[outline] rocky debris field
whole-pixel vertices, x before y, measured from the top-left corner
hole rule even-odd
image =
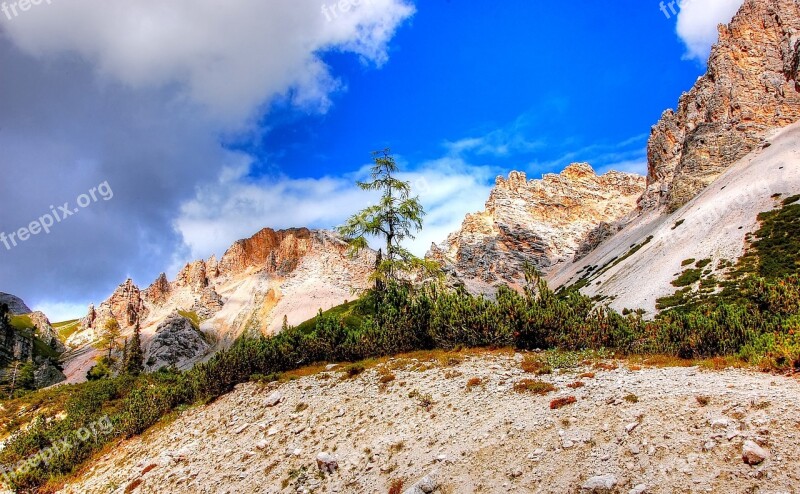
[[[583,363],[577,367],[538,376],[523,370],[525,355],[503,352],[479,354],[424,354],[381,361],[364,369],[359,366],[330,366],[296,374],[289,381],[267,384],[247,383],[209,405],[186,410],[172,422],[119,445],[95,461],[79,480],[63,489],[67,493],[329,493],[436,493],[503,492],[570,493],[612,492],[627,493],[800,493],[800,383],[795,379],[743,370],[707,371],[697,367],[643,368],[623,362]]]

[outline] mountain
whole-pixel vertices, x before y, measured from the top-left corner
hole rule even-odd
[[[572,165],[559,175],[547,175],[540,181],[527,182],[523,174],[512,173],[508,180],[499,179],[483,213],[468,215],[461,229],[451,235],[443,245],[433,248],[428,256],[442,261],[450,273],[473,291],[488,292],[499,283],[519,284],[525,262],[530,262],[546,274],[551,287],[578,286],[586,294],[604,301],[615,309],[642,309],[651,315],[657,311],[658,299],[675,293],[674,283],[692,261],[702,261],[705,276],[721,276],[725,269],[744,253],[750,233],[758,229],[758,213],[776,208],[782,200],[800,191],[800,136],[796,122],[800,120],[800,5],[794,0],[747,0],[728,26],[720,26],[719,43],[712,48],[707,71],[680,100],[676,110],[666,110],[651,132],[648,144],[648,175],[646,179],[612,172],[598,178],[584,165]]]
[[[698,80],[692,89],[681,97],[676,110],[667,110],[652,130],[648,146],[648,188],[641,202],[642,209],[665,208],[671,213],[685,204],[716,179],[727,169],[763,144],[764,140],[772,131],[800,120],[800,35],[800,4],[795,0],[747,0],[728,26],[719,26],[719,42],[713,47],[708,63],[707,73]]]
[[[107,321],[114,319],[120,324],[123,336],[129,337],[137,323],[141,328],[147,370],[154,370],[167,365],[185,368],[233,342],[235,338],[246,332],[269,334],[279,330],[285,317],[289,324],[298,324],[314,316],[319,309],[328,309],[356,296],[353,291],[368,287],[368,279],[375,262],[374,252],[364,251],[355,258],[349,257],[347,244],[334,233],[303,228],[277,231],[266,228],[251,237],[235,242],[218,261],[215,257],[187,264],[171,282],[163,273],[148,288],[140,289],[131,279],[122,283],[109,298],[97,306],[91,306],[78,331],[66,341],[71,350],[67,357],[66,373],[71,383],[81,381],[100,353],[90,345],[98,340]]]
[[[639,202],[639,209],[623,230],[580,261],[551,272],[548,280],[555,287],[579,284],[585,294],[601,298],[618,310],[626,308],[656,312],[659,299],[676,293],[675,279],[693,266],[692,260],[702,262],[705,277],[721,277],[727,267],[744,253],[751,233],[758,229],[758,214],[778,207],[781,201],[800,192],[800,64],[800,5],[792,0],[750,1],[746,1],[728,27],[720,26],[720,42],[712,49],[707,72],[680,100],[677,111],[668,110],[652,130],[648,146],[649,166],[647,190]]]
[[[645,190],[645,178],[637,175],[611,171],[599,177],[587,163],[569,165],[562,173],[545,175],[541,180],[528,180],[522,172],[511,172],[508,179],[498,177],[483,212],[467,215],[460,230],[450,235],[441,246],[433,245],[427,256],[442,263],[449,274],[462,281],[473,291],[489,293],[500,284],[519,285],[522,281],[522,266],[527,262],[544,272],[582,256],[619,228],[618,223],[636,208],[637,201]]]
[[[5,304],[8,306],[10,313],[16,315],[27,314],[32,312],[30,308],[20,298],[10,294],[0,292],[0,305]]]
[[[65,380],[57,361],[58,357],[65,349],[56,332],[45,315],[40,312],[32,312],[22,299],[3,292],[0,296],[0,383],[7,390],[13,385],[17,389],[24,386],[31,389],[46,387]],[[31,382],[25,383],[17,377],[29,369]]]

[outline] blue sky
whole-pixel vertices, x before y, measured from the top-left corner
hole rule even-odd
[[[536,3],[520,0],[497,2],[479,0],[467,5],[439,0],[417,5],[417,13],[399,29],[389,47],[390,61],[380,68],[364,65],[350,53],[327,53],[324,58],[348,89],[333,96],[333,105],[326,115],[306,114],[290,107],[276,110],[264,119],[271,131],[245,148],[260,157],[263,173],[279,170],[292,176],[318,176],[350,170],[361,164],[369,151],[389,145],[413,164],[438,156],[445,150],[445,144],[502,132],[498,145],[509,144],[507,153],[485,152],[476,159],[503,169],[523,169],[534,174],[557,171],[571,159],[592,161],[598,168],[616,164],[614,151],[642,155],[649,129],[705,69],[700,61],[683,59],[686,48],[675,33],[675,18],[669,21],[653,2],[602,3],[581,1]]]
[[[668,19],[658,2],[528,1],[363,0],[331,19],[320,10],[336,3],[313,0],[118,0],[76,0],[42,5],[16,15],[0,15],[0,224],[0,232],[11,233],[103,182],[113,191],[113,198],[94,202],[72,217],[8,250],[0,246],[0,291],[15,293],[56,320],[84,314],[87,303],[102,301],[126,276],[145,287],[163,270],[172,275],[189,260],[222,254],[231,243],[266,227],[333,227],[371,200],[353,185],[363,175],[372,151],[391,146],[429,213],[424,230],[410,247],[419,254],[457,228],[466,213],[481,210],[496,176],[520,169],[533,178],[563,169],[569,162],[586,161],[602,172],[611,168],[646,173],[645,147],[650,128],[704,70],[704,61],[716,36],[716,24],[730,19],[742,0],[685,0]]]

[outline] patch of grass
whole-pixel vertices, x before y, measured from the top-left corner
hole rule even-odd
[[[349,364],[344,370],[345,378],[353,378],[363,373],[366,369],[364,365],[360,363]]]
[[[800,199],[800,194],[796,195],[794,195],[789,197],[782,201],[782,205],[784,206],[788,206],[797,203]]]
[[[431,394],[427,393],[422,393],[418,390],[414,390],[409,393],[409,398],[416,400],[418,406],[427,410],[431,409],[435,403],[433,399]]]
[[[599,363],[595,363],[593,367],[598,370],[611,371],[618,369],[617,365],[611,363],[601,362],[597,362]]]
[[[691,287],[687,287],[677,291],[675,294],[663,297],[657,299],[656,304],[656,308],[660,311],[681,306],[690,302],[692,297]]]
[[[586,372],[579,375],[579,377],[583,379],[591,379],[595,378],[595,373],[593,372]]]
[[[701,279],[702,275],[702,269],[688,269],[683,272],[677,279],[672,282],[672,285],[679,288],[684,287],[690,286],[697,282]]]
[[[66,321],[58,323],[52,324],[53,327],[56,331],[61,342],[65,342],[66,340],[80,329],[80,320],[76,319],[77,320]]]
[[[653,355],[645,357],[642,363],[648,366],[660,368],[681,367],[692,367],[696,364],[691,360],[668,355]]]
[[[382,384],[387,384],[395,380],[396,376],[394,374],[388,373],[390,374],[384,374],[380,376],[379,381]]]
[[[60,354],[57,352],[49,345],[36,336],[33,340],[34,355],[39,356],[43,356],[55,361],[59,358]]]
[[[709,258],[698,261],[696,264],[696,268],[701,269],[701,270],[712,263],[712,259]]]
[[[524,379],[514,384],[514,390],[519,393],[531,393],[540,395],[544,395],[556,390],[555,386],[549,383],[543,381],[531,379]]]
[[[637,403],[640,401],[639,400],[638,396],[632,393],[629,393],[623,398],[626,402],[631,403]]]
[[[19,331],[32,331],[35,327],[29,315],[14,315],[9,317],[9,322],[13,328]]]
[[[198,314],[193,311],[188,311],[178,310],[179,315],[189,320],[192,325],[196,330],[200,331],[200,325],[202,321]]]
[[[577,381],[567,385],[567,387],[573,389],[577,389],[585,386],[585,384],[584,383],[580,381]]]
[[[690,258],[683,261],[682,260],[681,266],[684,267],[694,264],[696,261],[696,259],[694,258]]]
[[[372,315],[372,313],[365,304],[358,300],[354,300],[322,312],[322,319],[340,319],[346,328],[357,329],[361,327],[368,316]],[[296,327],[302,334],[311,334],[317,327],[317,323],[320,319],[319,315],[304,322]]]
[[[277,381],[281,379],[281,373],[274,373],[269,375],[258,374],[254,374],[250,376],[250,381],[258,383],[269,383]]]
[[[558,398],[550,402],[550,409],[553,410],[559,409],[565,406],[576,403],[577,399],[573,396],[568,396],[566,397]]]

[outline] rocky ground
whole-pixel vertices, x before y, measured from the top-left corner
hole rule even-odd
[[[350,378],[346,367],[330,367],[301,373],[285,383],[245,384],[210,405],[185,411],[173,422],[124,443],[97,460],[78,482],[64,488],[64,493],[226,493],[329,492],[347,493],[588,492],[656,493],[695,492],[736,493],[800,493],[800,381],[743,370],[708,371],[693,367],[662,368],[616,363],[600,368],[594,363],[537,377],[522,370],[522,354],[497,353],[459,356],[425,354],[383,361]],[[540,379],[558,388],[545,395],[514,391],[523,379]],[[550,401],[571,396],[577,401],[553,411]]]

